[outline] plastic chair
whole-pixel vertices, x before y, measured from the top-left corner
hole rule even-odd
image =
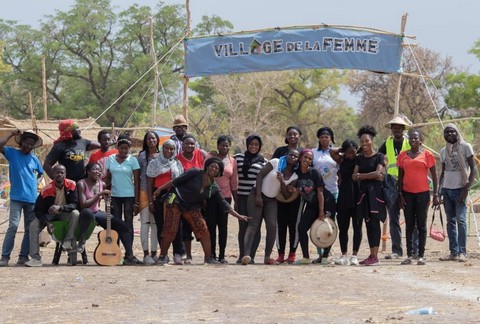
[[[51,264],[58,265],[60,260],[61,255],[63,250],[62,243],[68,231],[68,225],[69,225],[67,221],[52,221],[53,227],[52,239],[56,242],[56,245],[53,259]],[[72,252],[67,255],[69,256],[68,263],[72,265],[77,265],[77,252]],[[90,224],[85,237],[87,241],[92,234],[97,224],[94,220]],[[88,264],[88,258],[85,250],[81,253],[82,257],[82,264]],[[75,231],[75,236],[77,240],[80,238],[80,234],[78,228]]]

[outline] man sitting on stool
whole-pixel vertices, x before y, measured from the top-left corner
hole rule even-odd
[[[26,266],[33,267],[38,267],[42,266],[41,257],[39,253],[39,234],[46,225],[50,235],[54,227],[51,221],[56,220],[68,221],[69,225],[67,234],[63,242],[63,248],[70,253],[76,253],[76,245],[75,230],[77,227],[79,219],[79,212],[77,209],[77,200],[76,185],[74,181],[65,178],[66,174],[66,170],[63,165],[58,164],[53,167],[53,180],[49,184],[45,186],[37,198],[35,205],[35,217],[30,226],[30,254],[31,260],[25,263]]]

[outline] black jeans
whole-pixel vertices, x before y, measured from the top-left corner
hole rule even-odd
[[[246,231],[248,226],[248,222],[240,220],[238,220],[239,224],[238,240],[239,248],[239,260],[244,256],[244,242]],[[238,195],[238,202],[234,202],[237,204],[238,212],[242,215],[248,215],[247,208],[247,204],[248,196],[242,195]],[[254,260],[256,252],[258,248],[260,242],[261,236],[261,232],[259,229],[254,238],[250,254],[251,259]]]
[[[289,236],[289,253],[295,253],[298,245],[298,239],[297,224],[301,216],[300,204],[301,200],[300,196],[290,203],[286,203],[278,202],[277,213],[278,232],[277,239],[277,244],[278,254],[285,254],[286,245],[286,241],[287,229]]]
[[[219,248],[218,259],[221,260],[225,258],[225,252],[227,241],[228,213],[223,213],[219,208],[218,200],[210,199],[209,198],[205,215],[208,228],[210,234],[211,248],[212,257],[216,257],[216,230],[218,226],[218,238]],[[230,198],[225,198],[225,200],[231,203],[232,199]]]
[[[419,193],[413,193],[403,192],[403,196],[406,204],[404,213],[406,226],[406,238],[407,256],[410,257],[413,255],[413,247],[415,226],[418,230],[418,257],[424,257],[425,248],[427,231],[427,216],[430,199],[430,192],[427,191]]]
[[[338,206],[338,210],[337,221],[339,229],[339,238],[341,250],[342,254],[346,254],[348,250],[348,242],[349,238],[348,235],[348,231],[350,226],[350,222],[352,223],[353,231],[353,251],[359,251],[360,245],[363,237],[362,230],[362,226],[361,222],[358,222],[356,216],[356,208],[343,208],[340,206]]]
[[[132,245],[134,237],[133,214],[133,208],[135,201],[135,197],[112,197],[111,202],[111,211],[114,217],[122,221],[122,211],[123,213],[123,218],[125,222],[129,229]]]

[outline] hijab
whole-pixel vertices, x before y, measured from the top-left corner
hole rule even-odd
[[[163,143],[162,148],[156,158],[150,162],[147,168],[146,175],[149,177],[154,178],[171,170],[173,180],[183,173],[183,168],[180,162],[175,158],[176,154],[175,150],[171,158],[165,158],[163,154],[163,146],[169,145],[175,147],[175,142],[170,139]]]
[[[252,165],[256,163],[263,162],[264,158],[260,153],[262,146],[262,141],[260,137],[257,135],[253,134],[249,136],[246,138],[247,149],[244,154],[244,159],[242,169],[242,173],[244,178],[248,178],[248,172]],[[259,151],[255,154],[253,154],[248,151],[248,147],[249,145],[254,139],[258,140],[259,144]]]

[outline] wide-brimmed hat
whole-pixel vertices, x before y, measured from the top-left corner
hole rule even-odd
[[[317,218],[312,225],[310,231],[310,238],[312,242],[316,247],[321,248],[325,248],[329,247],[333,244],[336,239],[338,230],[336,225],[334,221],[330,218],[326,216],[325,220],[321,220]]]
[[[37,148],[43,145],[43,141],[41,137],[36,134],[33,130],[24,130],[21,135],[16,135],[15,138],[15,142],[18,144],[20,144],[21,139],[25,137],[28,137],[35,138],[35,141],[34,148]]]
[[[188,126],[187,122],[184,116],[180,114],[178,115],[176,115],[173,122],[173,127],[180,126]]]
[[[397,115],[391,120],[385,124],[385,127],[389,129],[392,127],[390,126],[395,124],[398,125],[403,125],[407,130],[411,125],[412,124],[403,117],[399,115]]]

